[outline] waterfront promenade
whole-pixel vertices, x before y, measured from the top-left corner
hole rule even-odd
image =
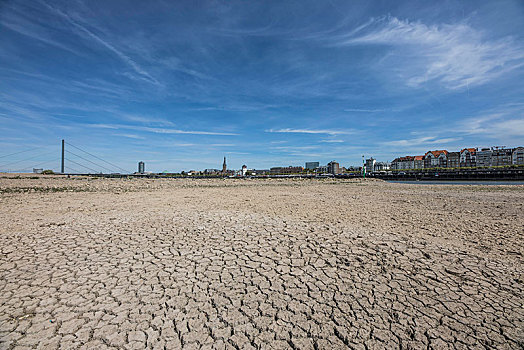
[[[49,176],[19,179],[2,174],[0,186],[0,349],[118,348],[123,349],[165,348],[268,349],[421,349],[481,349],[485,348],[518,349],[524,347],[524,281],[523,270],[524,186],[463,186],[394,184],[372,179],[200,179],[115,179]]]

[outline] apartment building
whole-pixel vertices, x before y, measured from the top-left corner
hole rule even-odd
[[[340,173],[340,170],[339,163],[333,160],[334,161],[329,162],[327,166],[328,168],[328,173],[330,173],[334,175]]]
[[[475,167],[477,162],[476,161],[476,156],[477,148],[465,148],[460,151],[460,166],[463,167]]]
[[[414,156],[414,169],[420,169],[424,168],[424,156],[422,155],[418,156]]]
[[[476,166],[479,167],[487,167],[491,166],[492,154],[492,149],[490,148],[482,148],[481,150],[476,152]]]
[[[445,167],[447,167],[447,159],[448,151],[446,150],[438,150],[434,151],[430,151],[425,154],[424,159],[424,168]]]
[[[386,162],[376,162],[374,166],[374,172],[386,171],[390,169],[390,164]]]
[[[497,166],[524,165],[524,147],[509,148],[499,147],[492,148],[483,148],[479,150],[476,148],[465,148],[460,151],[452,152],[445,150],[428,151],[424,156],[407,156],[396,158],[391,162],[391,170],[403,170],[442,167],[454,168],[465,167],[484,167]]]
[[[517,147],[513,149],[512,156],[512,164],[515,165],[524,165],[524,147]]]
[[[452,168],[456,168],[460,167],[460,152],[456,151],[458,152],[449,152],[447,156],[447,167]]]
[[[414,158],[416,157],[410,156],[403,156],[405,157],[401,157],[394,159],[391,163],[391,169],[399,170],[404,169],[413,169],[414,167]]]
[[[511,165],[512,163],[512,157],[513,149],[501,148],[497,148],[492,151],[491,162],[491,166],[502,166]]]
[[[305,169],[309,170],[313,170],[317,169],[320,165],[320,163],[318,162],[306,162],[305,165]]]
[[[289,174],[300,173],[304,171],[303,167],[299,166],[290,166],[286,167],[274,167],[270,168],[270,173],[275,174]]]

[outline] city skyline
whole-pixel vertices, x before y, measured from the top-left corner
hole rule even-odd
[[[373,165],[377,164],[381,167],[387,167],[383,170],[390,170],[390,168],[395,162],[412,161],[419,161],[421,165],[417,167],[413,163],[410,169],[418,169],[426,167],[425,162],[426,155],[446,153],[446,165],[441,163],[429,165],[428,168],[439,167],[454,167],[458,168],[463,167],[469,168],[484,167],[515,166],[513,165],[523,166],[523,161],[524,147],[520,146],[512,148],[507,148],[504,146],[494,146],[484,148],[472,147],[455,150],[438,149],[425,151],[423,155],[415,155],[399,156],[394,159],[382,160],[378,160],[371,156],[368,158],[363,156],[361,164],[341,164],[334,159],[325,165],[318,161],[307,160],[303,166],[300,164],[291,164],[287,165],[279,164],[274,164],[269,169],[265,169],[254,167],[250,167],[245,164],[239,169],[231,168],[226,168],[226,157],[224,157],[223,165],[221,170],[217,168],[193,169],[184,169],[183,172],[190,171],[205,173],[209,171],[216,174],[225,174],[227,169],[227,172],[237,172],[245,168],[251,170],[272,170],[278,168],[302,168],[303,171],[314,171],[325,168],[329,168],[330,164],[334,163],[341,167],[351,169],[350,172],[363,166],[367,168],[370,160]],[[477,165],[475,153],[487,153],[485,152],[493,153],[498,152],[496,156],[502,158],[491,164],[491,154],[489,160],[485,160]],[[448,156],[456,154],[457,160],[457,164],[449,164]],[[470,155],[464,156],[463,152],[473,154],[473,160],[470,159]],[[403,170],[408,168],[397,167],[396,170]],[[139,161],[138,168],[140,174],[140,165],[143,161]],[[509,158],[503,158],[508,155],[509,153]],[[516,157],[514,160],[512,155]]]
[[[386,161],[405,155],[423,154],[431,149],[459,149],[467,147],[521,146],[524,133],[524,85],[524,5],[517,0],[486,3],[452,1],[421,7],[410,1],[383,4],[366,2],[290,3],[207,2],[196,5],[191,2],[112,3],[44,1],[29,3],[13,1],[0,5],[0,41],[0,123],[2,155],[41,145],[53,153],[63,138],[126,169],[133,170],[141,159],[150,171],[220,168],[225,155],[230,168],[239,169],[243,164],[262,169],[280,165],[294,165],[317,160],[323,165],[334,159],[345,165],[360,165],[362,155]]]

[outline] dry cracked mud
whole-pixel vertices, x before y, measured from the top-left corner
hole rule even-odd
[[[0,349],[198,349],[346,349],[522,349],[524,345],[523,276],[524,188],[520,186],[429,186],[385,183],[378,181],[306,180],[174,180],[62,178],[57,176],[32,179],[0,178]]]

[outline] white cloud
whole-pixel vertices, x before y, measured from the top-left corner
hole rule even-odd
[[[345,142],[343,140],[333,139],[330,140],[330,139],[326,140],[320,140],[320,142],[325,143],[341,143]]]
[[[270,129],[266,130],[266,132],[275,133],[295,133],[316,134],[341,135],[344,134],[354,134],[355,132],[356,131],[348,130],[340,130],[318,129],[317,130],[311,129],[297,129],[286,128],[282,129]]]
[[[459,89],[467,86],[480,85],[495,79],[505,73],[516,69],[524,65],[524,46],[510,37],[499,39],[487,39],[485,33],[479,31],[464,23],[454,24],[445,24],[438,26],[429,26],[420,22],[412,22],[391,17],[386,17],[371,21],[349,35],[332,38],[337,46],[356,45],[388,45],[393,47],[393,53],[384,59],[397,66],[402,76],[406,79],[406,83],[411,86],[418,86],[428,81],[435,81],[450,89]]]
[[[397,140],[385,142],[384,143],[386,146],[401,147],[420,146],[425,145],[443,145],[451,143],[463,139],[459,137],[451,138],[442,138],[438,139],[433,136],[426,136],[410,139]]]
[[[511,147],[522,145],[524,133],[524,113],[520,104],[509,103],[511,104],[497,106],[497,107],[480,113],[475,116],[420,131],[411,131],[412,138],[406,139],[389,141],[381,143],[384,148],[389,147],[402,150],[420,150],[424,148],[433,148],[444,149],[447,147],[466,147],[488,145],[502,145]]]
[[[479,135],[484,135],[501,140],[518,137],[519,138],[524,139],[524,113],[520,112],[515,113],[520,116],[516,118],[513,113],[505,112],[498,112],[500,113],[495,113],[472,118],[465,119],[459,123],[459,127],[463,130],[464,133],[472,135],[478,134]]]
[[[287,151],[306,150],[316,149],[319,147],[315,146],[280,146],[276,147],[275,145],[275,147],[271,147],[271,149]]]

